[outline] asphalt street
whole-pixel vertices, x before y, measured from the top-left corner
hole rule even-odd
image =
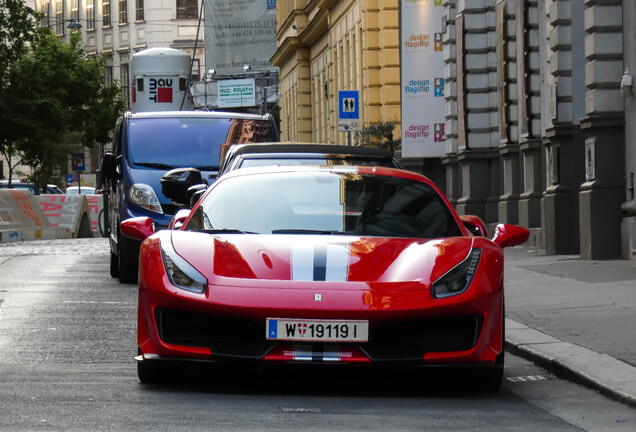
[[[434,372],[417,377],[407,374],[375,374],[328,371],[321,374],[229,370],[207,374],[186,370],[172,381],[157,385],[140,385],[135,371],[136,286],[121,284],[108,276],[107,239],[85,239],[0,243],[0,430],[277,430],[490,431],[633,431],[636,420],[634,405],[633,299],[635,263],[627,261],[585,262],[575,257],[549,257],[519,248],[507,250],[505,277],[506,281],[507,349],[505,379],[501,390],[492,396],[468,391]]]

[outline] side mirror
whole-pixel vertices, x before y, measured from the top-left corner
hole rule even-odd
[[[102,162],[102,166],[101,170],[104,179],[112,179],[116,177],[117,173],[117,160],[115,155],[111,152],[106,152],[103,157]]]
[[[526,229],[519,226],[507,224],[498,224],[492,241],[503,248],[521,244],[527,241],[529,237],[529,231]]]
[[[192,186],[204,183],[200,171],[194,168],[179,168],[168,171],[161,179],[160,182],[163,195],[175,202],[185,205],[189,205],[189,199],[186,198],[186,191]]]
[[[189,187],[185,194],[185,198],[187,199],[190,208],[193,208],[196,203],[201,196],[207,189],[208,186],[205,184],[197,184]]]
[[[151,235],[155,233],[155,227],[154,223],[152,219],[148,217],[136,217],[122,221],[120,225],[121,231],[125,236],[142,241]]]
[[[185,220],[189,217],[190,213],[190,209],[180,209],[176,214],[171,221],[168,227],[168,229],[173,230],[179,229],[183,224]]]
[[[478,217],[473,215],[463,215],[459,217],[461,221],[464,225],[473,235],[487,237],[488,234],[486,226],[482,220]]]
[[[193,208],[207,189],[201,189],[203,190],[198,190],[193,193],[191,199],[190,203],[190,207]]]

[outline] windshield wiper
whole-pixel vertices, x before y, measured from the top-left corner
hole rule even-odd
[[[173,166],[161,163],[138,162],[134,162],[133,164],[139,166],[152,168],[161,169],[171,169],[176,168]]]
[[[210,234],[258,234],[258,233],[236,229],[228,228],[221,228],[217,229],[203,229],[198,231]]]
[[[347,233],[342,231],[334,230],[329,230],[307,229],[278,229],[276,230],[272,230],[272,234],[316,234],[337,235],[341,235],[354,234],[352,233]]]

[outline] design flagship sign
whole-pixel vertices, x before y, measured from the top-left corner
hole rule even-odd
[[[402,66],[401,79],[402,143],[402,158],[427,157],[438,157],[445,154],[444,134],[445,122],[445,111],[442,45],[443,41],[442,24],[443,8],[441,0],[420,1],[408,0],[401,0],[401,39],[400,62]]]

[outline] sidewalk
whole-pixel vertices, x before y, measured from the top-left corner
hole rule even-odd
[[[542,251],[530,251],[519,248],[510,248],[505,251],[506,327],[506,348],[509,352],[531,360],[555,374],[580,383],[636,408],[636,261],[617,260],[603,261],[581,261],[578,256],[545,256]]]

